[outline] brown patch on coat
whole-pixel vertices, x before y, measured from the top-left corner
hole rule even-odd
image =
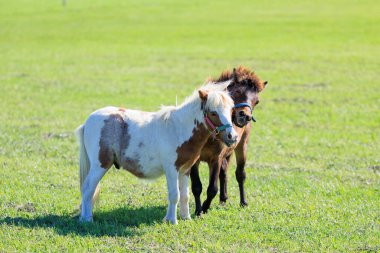
[[[99,155],[99,160],[103,169],[109,169],[113,164],[117,169],[121,166],[136,176],[141,178],[145,177],[144,176],[140,169],[139,160],[138,154],[133,158],[126,157],[125,151],[128,147],[130,139],[130,136],[128,132],[128,125],[125,121],[122,113],[111,114],[104,122],[104,125],[101,131],[101,137],[99,143],[100,148]]]
[[[122,108],[121,106],[118,110],[118,111],[123,112],[127,111],[126,110],[126,108]]]
[[[248,81],[252,86],[256,88],[258,92],[261,92],[264,88],[267,83],[266,81],[261,81],[259,77],[252,71],[248,68],[243,66],[239,66],[239,67],[235,69],[235,71],[226,70],[222,72],[222,73],[217,79],[211,78],[210,78],[206,81],[211,82],[224,82],[229,80],[234,79],[234,81],[240,83],[246,81]]]
[[[205,144],[210,134],[203,124],[199,123],[195,125],[193,130],[192,135],[189,139],[183,143],[176,149],[177,157],[175,164],[177,171],[182,171],[185,173],[189,173],[192,165],[199,159],[201,149]]]
[[[124,120],[123,115],[116,113],[111,115],[104,121],[104,125],[101,131],[101,135],[99,143],[100,148],[99,153],[99,160],[103,169],[109,169],[114,163],[117,168],[121,164],[120,159],[122,150],[125,150],[129,143],[130,137],[128,133],[128,124]]]

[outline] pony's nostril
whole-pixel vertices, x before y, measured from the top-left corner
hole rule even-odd
[[[229,138],[227,139],[232,139],[232,134],[230,132],[227,137]]]
[[[245,116],[245,115],[244,111],[240,111],[239,114],[239,116]]]
[[[251,117],[247,116],[246,117],[246,121],[250,121],[251,119]]]

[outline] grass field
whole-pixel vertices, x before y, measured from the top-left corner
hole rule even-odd
[[[60,1],[0,1],[0,251],[8,252],[109,251],[270,252],[380,252],[380,52],[380,3],[374,0],[354,1],[200,1],[67,1],[65,8]],[[215,200],[209,213],[200,219],[182,221],[176,226],[160,223],[166,212],[167,198],[166,183],[164,177],[147,185],[126,172],[112,169],[102,181],[101,201],[93,224],[79,224],[75,212],[80,200],[77,159],[77,147],[73,132],[93,110],[108,105],[147,110],[158,110],[161,104],[169,105],[184,99],[209,76],[216,76],[223,70],[242,64],[254,69],[261,78],[270,81],[255,112],[257,120],[250,141],[246,181],[248,208],[239,208],[238,186],[234,176],[234,163],[229,174],[229,198],[227,206],[222,206]],[[207,185],[208,169],[202,165],[202,182]],[[194,213],[194,202],[192,197],[190,210]]]

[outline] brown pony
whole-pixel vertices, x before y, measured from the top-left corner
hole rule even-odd
[[[216,195],[218,191],[218,177],[220,180],[220,189],[221,187],[220,200],[222,204],[228,199],[227,190],[227,171],[232,153],[235,151],[237,167],[235,174],[239,185],[240,195],[240,203],[242,207],[248,205],[245,198],[244,185],[246,177],[245,167],[246,159],[247,146],[251,129],[251,120],[255,121],[252,114],[252,110],[259,102],[258,94],[262,91],[267,83],[267,81],[261,81],[258,76],[247,68],[241,66],[231,71],[224,71],[218,79],[209,79],[208,81],[217,85],[228,80],[232,80],[231,84],[227,88],[235,104],[235,108],[232,118],[234,124],[234,128],[238,135],[237,143],[228,147],[221,141],[215,138],[209,138],[206,144],[201,151],[200,159],[192,166],[190,175],[192,183],[192,191],[195,198],[196,206],[195,214],[199,216],[203,213],[207,212],[213,199]],[[207,197],[202,206],[200,197],[202,190],[202,185],[199,175],[199,165],[200,161],[208,162],[210,174],[209,179],[209,185],[207,191]]]

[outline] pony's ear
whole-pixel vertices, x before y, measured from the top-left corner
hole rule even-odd
[[[265,81],[263,83],[265,87],[267,85],[268,81]]]
[[[237,75],[236,68],[233,68],[232,78],[233,82],[238,82],[238,76]]]
[[[198,90],[199,96],[202,101],[206,101],[207,99],[208,95],[207,91],[203,90]]]
[[[234,85],[234,82],[230,81],[227,81],[218,85],[222,91],[228,91],[228,87]]]

